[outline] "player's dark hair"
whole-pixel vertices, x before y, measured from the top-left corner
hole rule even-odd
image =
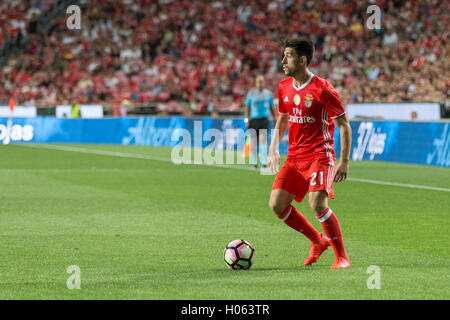
[[[293,48],[299,57],[304,56],[306,57],[307,61],[307,66],[309,66],[312,60],[314,53],[315,50],[313,42],[310,39],[305,37],[300,38],[286,39],[284,44],[286,48],[289,47],[289,48]]]

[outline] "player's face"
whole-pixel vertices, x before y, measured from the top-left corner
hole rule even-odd
[[[263,90],[262,89],[264,85],[264,78],[262,76],[258,76],[255,81],[256,88],[259,90]]]
[[[295,48],[291,48],[287,47],[289,48],[285,48],[283,58],[281,62],[283,70],[285,74],[285,75],[290,76],[294,75],[301,67],[302,61],[297,55],[297,54],[294,49]]]

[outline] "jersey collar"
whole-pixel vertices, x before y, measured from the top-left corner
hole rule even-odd
[[[308,85],[310,83],[314,76],[314,75],[311,71],[311,74],[309,78],[302,86],[298,87],[295,84],[294,78],[292,78],[292,80],[293,88],[298,91],[302,89]]]

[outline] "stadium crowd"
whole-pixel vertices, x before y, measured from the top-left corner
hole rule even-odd
[[[253,84],[253,77],[260,73],[265,75],[266,85],[276,96],[278,82],[284,77],[280,65],[284,37],[302,35],[311,35],[317,47],[311,70],[318,75],[330,80],[339,93],[344,104],[355,102],[437,102],[449,104],[450,59],[446,59],[449,47],[448,2],[439,0],[399,1],[376,1],[381,10],[381,29],[369,30],[365,24],[368,17],[366,10],[372,1],[336,0],[256,0],[244,1],[236,0],[220,1],[198,0],[186,1],[164,0],[81,0],[78,4],[82,7],[81,30],[68,30],[65,15],[45,21],[45,15],[53,0],[20,1],[0,0],[0,49],[6,41],[16,41],[18,37],[25,37],[28,41],[22,53],[10,56],[6,64],[0,68],[0,102],[5,105],[12,94],[17,104],[44,106],[72,103],[101,103],[118,114],[119,106],[158,103],[160,112],[175,111],[185,112],[196,111],[239,110],[247,91]]]

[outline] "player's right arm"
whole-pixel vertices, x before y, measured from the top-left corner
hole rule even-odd
[[[280,156],[278,151],[279,149],[279,144],[286,131],[288,127],[288,114],[280,114],[276,122],[274,130],[272,136],[272,140],[269,149],[268,162],[268,166],[272,173],[278,172],[280,161]]]
[[[244,119],[247,130],[249,128],[249,124],[250,118],[249,120],[250,114],[250,110],[252,101],[251,100],[251,96],[249,91],[247,94],[246,100],[245,113],[245,117]]]
[[[272,173],[278,172],[280,162],[280,158],[278,150],[279,150],[279,144],[287,129],[289,125],[288,119],[289,115],[282,98],[283,96],[281,89],[279,85],[278,92],[278,98],[279,102],[278,106],[278,110],[280,114],[276,121],[275,127],[272,136],[272,140],[269,148],[268,161],[268,166]]]

